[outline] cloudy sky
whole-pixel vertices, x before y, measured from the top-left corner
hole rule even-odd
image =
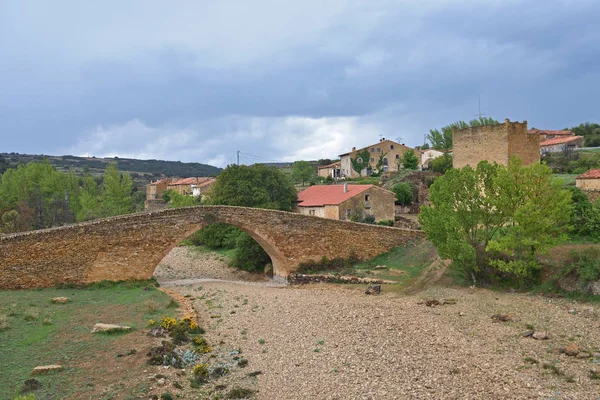
[[[332,158],[344,152],[379,141],[380,136],[399,139],[412,146],[421,144],[428,130],[462,119],[469,120],[478,112],[477,95],[481,96],[482,112],[497,119],[527,120],[530,127],[559,129],[586,121],[600,121],[600,2],[596,0],[363,0],[230,0],[155,1],[151,0],[55,1],[0,0],[0,152],[136,157],[200,162],[223,166],[234,162],[237,150],[242,151],[242,162]]]

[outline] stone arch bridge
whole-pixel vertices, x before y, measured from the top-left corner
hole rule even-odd
[[[256,240],[271,257],[274,275],[284,277],[295,271],[300,263],[323,258],[347,257],[354,254],[364,258],[371,258],[424,234],[418,231],[340,221],[273,210],[227,206],[198,206],[133,214],[97,220],[61,227],[0,236],[0,289],[11,289],[54,286],[60,283],[83,284],[106,280],[150,279],[155,268],[168,252],[182,240],[200,228],[212,223],[222,222],[241,228]]]

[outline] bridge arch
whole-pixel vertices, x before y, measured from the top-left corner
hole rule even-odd
[[[133,214],[103,219],[56,228],[0,236],[0,289],[46,287],[68,282],[82,284],[106,280],[149,279],[159,263],[173,247],[196,230],[211,223],[221,222],[235,226],[246,232],[263,247],[272,260],[274,276],[285,277],[297,269],[301,263],[310,260],[318,260],[325,256],[329,258],[344,257],[355,254],[363,258],[371,258],[424,234],[418,231],[333,220],[281,211],[229,206],[197,206]]]

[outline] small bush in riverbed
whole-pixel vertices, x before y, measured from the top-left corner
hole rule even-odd
[[[226,398],[229,399],[241,399],[248,398],[254,394],[254,391],[249,389],[243,388],[234,388],[227,394]]]
[[[29,322],[38,320],[39,318],[39,312],[36,310],[29,310],[24,313],[24,320]]]

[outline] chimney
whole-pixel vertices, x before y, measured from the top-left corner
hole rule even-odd
[[[348,184],[346,183],[344,183],[343,188],[343,192],[346,193],[348,192]]]
[[[353,152],[356,151],[356,147],[353,147],[352,150]]]

